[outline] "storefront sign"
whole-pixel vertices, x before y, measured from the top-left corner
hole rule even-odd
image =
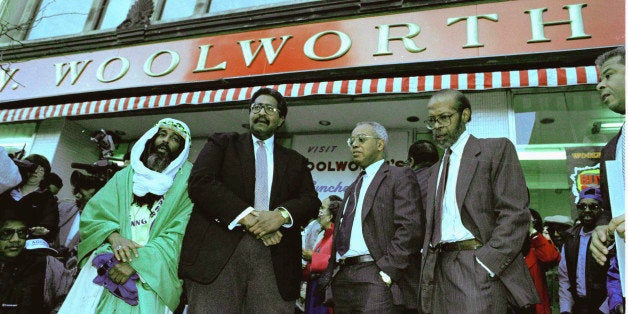
[[[326,22],[291,26],[158,43],[12,63],[0,72],[0,102],[149,86],[153,87],[260,75],[358,67],[506,56],[619,45],[624,43],[624,0],[553,1],[530,0],[526,1],[509,1]]]
[[[575,205],[577,204],[580,191],[589,187],[600,187],[600,170],[601,146],[589,146],[587,147],[580,147],[566,148],[565,150],[567,157],[567,173],[569,173],[569,183],[571,187],[572,210],[575,214],[576,209]]]

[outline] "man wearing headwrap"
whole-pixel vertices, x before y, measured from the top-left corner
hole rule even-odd
[[[589,187],[583,189],[579,194],[577,205],[579,225],[573,228],[570,235],[566,237],[561,253],[561,257],[558,269],[560,309],[560,313],[600,313],[599,308],[606,298],[606,274],[608,267],[608,263],[604,266],[599,265],[593,258],[592,254],[587,248],[591,241],[591,237],[597,219],[603,211],[603,199],[601,190],[596,187]]]
[[[162,313],[177,309],[182,288],[182,281],[178,278],[177,269],[182,239],[190,216],[192,205],[187,193],[187,183],[192,165],[187,161],[191,142],[190,130],[186,124],[177,120],[167,118],[161,120],[138,140],[131,152],[131,166],[119,171],[87,204],[81,216],[78,258],[83,268],[81,272],[94,268],[91,260],[106,253],[116,257],[108,262],[106,267],[96,267],[99,280],[105,274],[108,278],[109,285],[116,284],[123,288],[134,288],[126,281],[136,279],[137,297],[135,301],[115,295],[105,288],[99,299],[91,305],[82,303],[81,308],[75,308],[73,304],[81,304],[73,295],[71,291],[60,313],[66,312],[131,313]],[[72,290],[81,289],[81,274]],[[88,284],[94,285],[91,277]],[[86,297],[82,297],[83,301],[88,301]],[[139,304],[131,305],[139,300]]]

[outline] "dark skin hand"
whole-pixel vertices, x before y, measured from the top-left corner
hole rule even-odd
[[[281,241],[282,233],[278,230],[281,225],[281,223],[275,230],[269,231],[262,226],[266,226],[266,222],[261,225],[257,225],[261,222],[265,222],[268,217],[266,217],[267,211],[259,212],[261,211],[253,211],[238,222],[243,226],[257,238],[262,240],[265,246],[268,246],[277,244]],[[281,218],[283,225],[283,218],[280,213],[278,213]],[[253,232],[252,229],[253,227],[258,233]]]
[[[109,277],[114,283],[119,284],[124,284],[132,275],[136,273],[135,269],[127,263],[122,262],[117,264],[109,270]]]
[[[135,258],[139,257],[137,249],[142,246],[137,243],[123,237],[117,232],[113,232],[107,239],[110,244],[114,254],[117,260],[123,262],[132,261],[133,255]],[[118,246],[120,248],[118,251]]]

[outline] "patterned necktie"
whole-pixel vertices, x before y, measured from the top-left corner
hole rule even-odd
[[[258,140],[257,142],[259,145],[256,155],[255,176],[255,193],[254,208],[257,210],[269,210],[268,177],[268,170],[266,150],[264,145],[264,141]]]
[[[443,157],[443,165],[441,173],[438,184],[438,187],[435,198],[435,211],[433,219],[433,230],[431,239],[431,243],[434,247],[440,242],[441,238],[442,209],[443,205],[445,189],[447,181],[448,174],[448,170],[451,152],[452,152],[450,148],[447,148]]]
[[[345,211],[342,217],[342,221],[340,225],[339,233],[338,234],[337,251],[341,256],[345,254],[349,249],[351,234],[352,227],[356,211],[358,197],[360,192],[365,172],[366,171],[362,170],[359,175],[355,188],[349,197]]]

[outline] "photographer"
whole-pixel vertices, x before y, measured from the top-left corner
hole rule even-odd
[[[0,146],[0,194],[18,185],[22,180],[18,167],[8,155],[4,147]]]
[[[92,196],[102,188],[106,182],[106,179],[100,176],[86,175],[78,171],[74,171],[71,176],[71,184],[73,188],[74,198],[62,200],[59,204],[59,232],[57,240],[61,257],[68,258],[76,255],[76,246],[78,245],[79,237],[78,229],[79,229],[80,214],[82,213],[83,209]]]
[[[43,238],[50,243],[56,238],[58,231],[58,223],[59,219],[56,200],[45,184],[45,179],[50,173],[51,169],[49,161],[43,156],[36,154],[31,154],[18,163],[23,164],[27,164],[27,162],[35,166],[20,167],[20,171],[23,178],[22,182],[12,189],[6,191],[0,195],[0,211],[4,211],[6,207],[15,208],[26,215],[28,225],[32,226],[29,231],[33,238]]]

